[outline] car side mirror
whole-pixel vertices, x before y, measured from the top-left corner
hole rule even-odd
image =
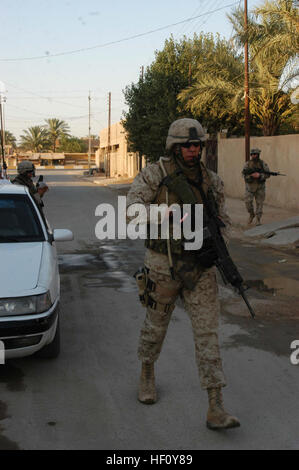
[[[71,231],[67,229],[54,229],[53,232],[53,240],[56,241],[72,241],[74,238],[72,231]]]

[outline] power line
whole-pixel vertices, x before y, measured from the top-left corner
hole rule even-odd
[[[26,112],[26,113],[35,114],[39,116],[43,116],[44,117],[46,113],[41,113],[24,108],[23,108],[9,104],[6,103],[7,106],[16,109]],[[88,117],[88,113],[87,115],[73,116],[61,116],[61,119],[68,120],[77,120],[82,119]],[[24,119],[18,117],[19,119],[17,120],[28,121],[35,121],[39,118],[32,119],[28,119],[24,118]],[[98,112],[92,113],[92,117],[94,115],[102,114],[106,111],[102,111]],[[11,115],[6,117],[9,119],[11,119],[12,116]]]
[[[187,35],[187,34],[191,35],[191,32],[196,29],[196,24],[198,24],[198,21],[194,21],[196,22],[190,24],[189,26],[188,24],[186,29],[185,27],[184,34]],[[204,0],[203,4],[202,5],[202,9],[204,9],[204,10],[209,7],[210,1],[208,0]],[[206,14],[210,13],[207,11],[202,12]],[[214,9],[215,3],[215,2],[214,2],[213,7]]]
[[[194,24],[194,28],[193,28],[190,30],[194,29],[196,33],[196,30],[200,30],[198,29],[203,26],[210,18],[213,12],[207,12],[207,19],[201,22],[202,21],[199,21]],[[219,0],[216,0],[214,3],[215,8],[217,6],[218,8]]]
[[[204,3],[205,3],[209,0],[199,0],[199,4],[200,3],[196,8],[192,14],[192,17],[197,14],[200,9],[202,9]],[[180,29],[176,35],[177,36],[179,36],[186,33],[189,27],[189,25],[185,25],[185,23],[181,29],[180,27]],[[201,2],[203,2],[202,6],[201,3]]]
[[[32,100],[44,100],[55,101],[60,98],[60,95],[56,96],[50,97],[43,96],[45,97],[25,96],[11,96],[10,94],[9,98],[9,102],[13,101]],[[86,99],[86,95],[82,95],[80,96],[63,96],[64,101],[66,99],[74,100],[75,99],[79,99],[81,100]],[[99,102],[103,102],[106,98],[104,96],[102,97],[93,97],[93,101]],[[118,98],[114,101],[120,102],[124,100],[123,99]]]
[[[10,83],[6,82],[8,85],[15,89],[20,90],[29,94],[37,97],[41,99],[46,99],[51,102],[51,101],[54,102],[77,108],[79,108],[86,109],[84,108],[86,107],[82,106],[75,105],[68,103],[58,100],[50,98],[52,97],[47,97],[39,95],[38,93],[27,90],[20,87],[18,87]]]
[[[41,115],[39,116],[44,116],[45,113],[42,113],[26,109],[26,108],[19,107],[14,105],[9,104],[11,103],[6,103],[6,105],[8,108],[11,107],[15,109],[22,110],[20,111],[25,111],[26,113],[29,112],[32,114]]]
[[[50,101],[54,99],[58,99],[62,98],[63,99],[69,99],[73,100],[76,99],[82,99],[86,97],[85,95],[75,96],[64,96],[62,97],[58,95],[59,96],[54,95],[56,96],[51,96],[40,98],[41,97],[23,96],[10,96],[9,98],[10,102],[12,100],[29,100],[27,99],[34,100],[34,99],[37,100],[46,99]]]
[[[201,17],[224,9],[233,6],[239,2],[233,2],[235,3],[228,4],[224,6],[214,10],[212,10],[190,18],[158,28],[142,33],[137,34],[129,37],[114,41],[89,47],[74,50],[62,52],[54,54],[48,54],[40,56],[17,58],[0,58],[0,62],[17,61],[25,61],[32,60],[47,59],[55,57],[73,54],[87,51],[108,46],[117,44],[134,39],[135,39],[167,29],[185,23],[189,22]]]

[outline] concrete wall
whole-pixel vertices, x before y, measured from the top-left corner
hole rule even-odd
[[[262,150],[261,157],[268,165],[271,171],[280,171],[288,176],[273,176],[268,179],[266,183],[266,203],[274,206],[299,210],[299,134],[287,135],[267,137],[251,137],[250,142],[250,148],[259,148]],[[218,138],[218,174],[224,180],[226,194],[231,197],[243,198],[245,186],[244,180],[241,174],[245,161],[245,147],[244,138],[227,139],[223,138]]]

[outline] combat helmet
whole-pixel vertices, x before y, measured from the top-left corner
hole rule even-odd
[[[35,167],[33,163],[27,160],[24,160],[19,163],[17,167],[17,170],[20,175],[25,174],[31,172],[35,175]]]
[[[170,151],[174,144],[180,144],[190,142],[201,142],[206,140],[205,134],[201,124],[197,120],[188,118],[183,118],[175,121],[170,125],[166,141],[166,150]]]
[[[252,150],[251,148],[250,155],[255,154],[256,154],[260,155],[261,151],[261,150],[257,148],[253,148]]]

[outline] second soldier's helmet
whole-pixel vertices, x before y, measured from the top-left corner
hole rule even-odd
[[[198,142],[205,141],[206,137],[203,129],[201,125],[197,120],[188,118],[183,118],[175,121],[170,125],[166,141],[166,150],[171,150],[174,144],[180,144],[190,142]]]
[[[253,148],[252,150],[251,148],[250,155],[255,154],[256,154],[260,155],[261,151],[261,150],[257,148]]]
[[[29,161],[25,160],[18,164],[17,170],[19,174],[25,174],[31,172],[35,175],[35,168],[33,163]]]

